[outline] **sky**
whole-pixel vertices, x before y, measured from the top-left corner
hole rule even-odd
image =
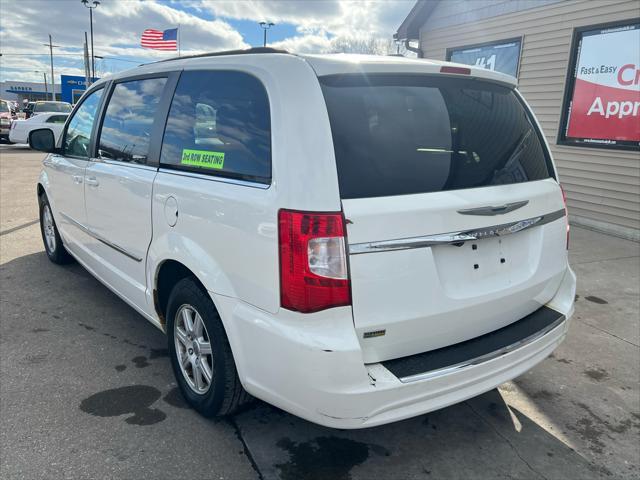
[[[96,74],[100,77],[144,63],[176,56],[176,52],[153,51],[140,47],[140,36],[145,28],[164,29],[180,27],[181,54],[191,54],[262,46],[263,33],[258,23],[264,21],[276,23],[268,32],[268,45],[298,53],[323,53],[331,51],[332,43],[342,39],[377,39],[389,41],[414,4],[414,0],[113,0],[100,0],[100,4],[94,11],[94,54],[105,58],[96,60]],[[48,38],[51,33],[54,45],[54,65],[57,84],[60,74],[84,75],[82,58],[84,31],[89,32],[89,10],[78,0],[0,0],[0,80],[27,81],[42,81],[42,71],[50,72]]]

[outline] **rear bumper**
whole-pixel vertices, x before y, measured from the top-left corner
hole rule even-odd
[[[335,428],[364,428],[392,422],[433,411],[478,395],[522,374],[547,357],[564,339],[573,310],[573,298],[575,294],[575,274],[568,268],[556,297],[547,305],[564,316],[564,320],[555,323],[540,336],[531,336],[529,340],[496,356],[490,356],[481,361],[411,381],[401,380],[381,363],[365,365],[348,306],[302,316],[283,310],[273,315],[232,298],[213,295],[228,333],[241,381],[248,392],[265,401],[312,422]]]
[[[19,133],[14,130],[8,132],[7,138],[12,142],[15,143],[27,143],[27,139],[23,134]]]

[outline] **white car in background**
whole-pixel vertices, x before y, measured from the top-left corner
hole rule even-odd
[[[26,107],[23,111],[27,119],[38,114],[45,113],[70,113],[72,110],[72,106],[69,102],[53,101],[38,101],[34,102],[29,102]]]
[[[53,131],[56,141],[58,140],[62,131],[67,118],[69,114],[67,113],[50,112],[38,114],[26,120],[13,120],[9,134],[9,142],[27,144],[29,140],[29,135],[32,130],[43,128],[49,128]]]

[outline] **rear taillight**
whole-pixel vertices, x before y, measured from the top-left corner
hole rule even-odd
[[[309,313],[339,306],[351,305],[351,298],[347,266],[344,218],[342,213],[321,213],[280,210],[278,215],[279,229],[279,237],[281,306],[287,309],[304,313]]]
[[[567,251],[569,249],[570,231],[569,219],[567,205],[566,194],[562,186],[560,185],[563,201],[565,213],[566,227],[566,247]]]

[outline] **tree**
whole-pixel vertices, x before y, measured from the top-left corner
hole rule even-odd
[[[373,55],[388,55],[396,52],[395,44],[392,40],[373,37],[364,38],[360,37],[335,37],[331,42],[330,53],[372,54]]]

